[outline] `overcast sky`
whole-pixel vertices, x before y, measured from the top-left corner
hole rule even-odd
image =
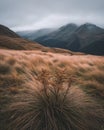
[[[54,27],[58,27],[65,24],[74,22],[72,23],[82,24],[86,22],[88,22],[96,24],[104,27],[104,0],[0,0],[0,24],[6,25],[7,26],[16,31],[21,30],[45,28]]]

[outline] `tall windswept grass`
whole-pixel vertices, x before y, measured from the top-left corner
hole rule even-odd
[[[6,124],[6,130],[100,130],[103,125],[104,121],[104,112],[102,106],[97,103],[93,98],[88,95],[77,86],[72,86],[73,79],[69,77],[67,80],[67,84],[66,81],[59,82],[61,77],[62,76],[56,77],[60,74],[56,74],[55,80],[51,79],[52,78],[49,73],[43,70],[42,71],[41,75],[40,73],[37,78],[40,83],[36,86],[40,85],[41,87],[32,86],[35,84],[28,84],[29,86],[26,85],[25,88],[26,89],[24,93],[21,93],[17,95],[12,99],[8,105],[8,108],[3,110],[2,112],[6,114],[7,123]],[[34,82],[34,75],[31,75],[31,79],[32,77]],[[50,78],[51,80],[48,79]]]
[[[71,56],[67,54],[66,55],[62,54],[50,53],[46,53],[39,51],[16,51],[2,50],[0,53],[0,65],[7,66],[8,70],[5,69],[5,74],[1,68],[0,79],[0,130],[104,130],[104,87],[103,83],[104,75],[103,71],[104,69],[104,61],[103,57],[91,56],[79,56],[73,55]]]

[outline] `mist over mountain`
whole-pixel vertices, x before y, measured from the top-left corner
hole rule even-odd
[[[43,28],[45,29],[34,30],[20,31],[16,32],[17,34],[24,38],[28,39],[29,40],[33,40],[37,38],[45,35],[50,33],[54,31],[56,29],[50,28]]]

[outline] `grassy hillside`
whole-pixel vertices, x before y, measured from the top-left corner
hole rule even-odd
[[[0,130],[104,130],[104,57],[99,56],[83,55],[74,55],[66,53],[57,53],[41,51],[37,50],[38,51],[25,51],[5,50],[1,49],[0,52]]]
[[[41,50],[43,52],[49,52],[60,53],[64,53],[62,54],[67,53],[72,55],[76,54],[77,55],[83,55],[84,53],[77,52],[73,52],[65,49],[55,48],[46,47],[41,45],[36,42],[31,42],[33,41],[26,40],[22,38],[15,38],[6,36],[0,35],[0,49],[5,49],[9,50],[7,49],[12,50]]]

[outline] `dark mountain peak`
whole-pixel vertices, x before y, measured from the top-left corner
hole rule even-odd
[[[92,34],[100,33],[104,32],[104,29],[101,28],[93,24],[89,23],[84,23],[86,24],[81,25],[77,30],[76,32],[81,33],[94,33]]]
[[[89,26],[94,26],[95,28],[96,25],[91,23],[87,23],[89,22],[85,23],[82,25]]]
[[[7,27],[3,25],[0,25],[0,35],[11,37],[18,38],[19,36],[14,32]]]
[[[67,37],[68,39],[70,35],[77,29],[77,25],[72,23],[71,23],[66,25],[65,25],[54,31],[48,34],[41,37],[39,37],[33,40],[40,42],[41,44],[41,39],[43,41],[44,39],[46,43],[47,39],[49,43],[52,38],[54,42],[57,38],[59,42],[61,38],[62,42],[63,41],[67,39]]]
[[[67,29],[68,30],[72,30],[77,28],[78,26],[77,25],[73,23],[70,23],[66,25],[59,28],[60,31],[63,31]]]
[[[88,23],[86,23],[82,26],[84,26],[89,30],[98,29],[102,30],[102,29],[94,24]]]

